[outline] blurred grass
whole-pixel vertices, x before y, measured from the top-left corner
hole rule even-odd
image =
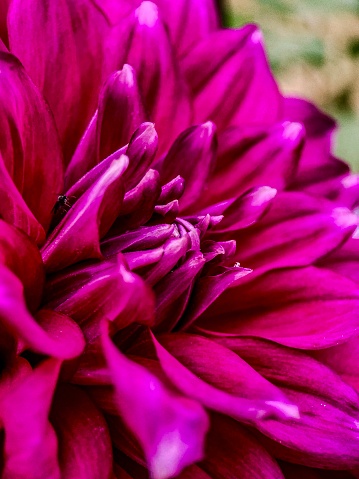
[[[350,163],[355,171],[359,171],[359,0],[225,0],[225,22],[227,26],[237,27],[249,22],[257,22],[263,31],[270,63],[282,90],[286,94],[304,97],[314,102],[325,111],[335,117],[339,124],[336,143],[336,154]]]

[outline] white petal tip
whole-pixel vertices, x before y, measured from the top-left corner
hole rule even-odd
[[[157,23],[158,19],[158,9],[157,5],[149,1],[144,1],[136,10],[136,16],[139,24],[144,25],[149,27],[153,27]]]

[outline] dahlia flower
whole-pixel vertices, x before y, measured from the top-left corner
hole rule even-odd
[[[235,31],[221,28],[214,1],[66,0],[8,0],[1,3],[0,44],[0,318],[1,342],[0,411],[0,468],[3,479],[158,479],[265,478],[274,479],[359,477],[359,349],[357,216],[359,179],[330,152],[335,123],[306,100],[282,97],[268,66],[260,31],[252,24]]]

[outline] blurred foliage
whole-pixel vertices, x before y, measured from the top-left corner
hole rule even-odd
[[[355,170],[359,172],[359,0],[225,0],[225,21],[228,26],[237,27],[250,22],[258,23],[264,33],[270,62],[282,90],[286,94],[304,97],[314,102],[338,120],[340,127],[337,137],[336,152],[338,156],[350,162]]]

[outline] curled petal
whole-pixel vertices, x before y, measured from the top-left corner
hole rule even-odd
[[[183,210],[200,198],[206,186],[207,180],[214,167],[217,143],[215,133],[215,127],[213,123],[209,122],[205,124],[189,128],[183,132],[176,140],[168,153],[158,166],[161,176],[162,182],[167,182],[177,175],[179,175],[185,180],[185,190],[180,202],[181,208]]]
[[[45,266],[48,271],[57,271],[78,261],[90,258],[101,258],[99,239],[105,235],[120,211],[123,195],[122,187],[123,183],[123,174],[128,165],[128,158],[123,154],[118,160],[114,160],[100,177],[78,200],[51,234],[42,250],[42,255]]]
[[[152,292],[140,277],[129,271],[122,256],[117,257],[110,261],[81,266],[57,275],[47,285],[46,295],[48,302],[47,307],[51,307],[57,311],[70,316],[81,326],[88,341],[93,341],[99,334],[100,323],[104,318],[114,323],[113,330],[121,329],[136,321],[142,323],[148,324],[153,321],[154,309],[154,300]]]
[[[114,56],[114,61],[116,65],[130,64],[136,72],[140,89],[146,110],[149,115],[149,119],[155,123],[160,135],[160,152],[166,150],[181,131],[189,126],[191,117],[190,104],[186,85],[182,77],[176,61],[176,58],[171,46],[167,31],[160,18],[157,5],[149,1],[143,1],[126,23],[125,30],[119,28],[115,42],[121,47],[117,49],[119,57]]]
[[[205,312],[212,303],[228,288],[236,281],[252,272],[250,269],[242,268],[238,265],[231,268],[221,268],[211,274],[211,272],[204,275],[196,281],[183,321],[181,323],[182,328],[187,329],[201,314]]]
[[[65,180],[67,188],[72,185],[101,161],[128,143],[132,135],[145,118],[133,69],[128,65],[124,65],[123,69],[112,74],[105,84],[101,92],[98,108],[81,140],[67,169]]]
[[[158,198],[160,194],[160,183],[158,171],[150,169],[138,184],[138,185],[127,193],[124,198],[123,205],[121,209],[121,213],[114,224],[111,230],[112,235],[129,230],[134,229],[144,224],[151,218]]]
[[[60,367],[60,361],[51,359],[45,361],[33,371],[29,372],[25,376],[21,374],[12,384],[1,399],[0,417],[5,431],[5,443],[4,447],[5,463],[1,476],[5,479],[41,479],[45,478],[52,479],[61,479],[57,456],[57,439],[53,428],[48,419],[52,399]]]
[[[107,80],[104,86],[100,99],[98,117],[97,133],[98,137],[98,152],[100,160],[108,156],[119,148],[128,143],[133,133],[145,120],[145,115],[139,94],[134,69],[126,63],[121,70],[111,75]]]
[[[203,458],[203,441],[208,428],[208,418],[201,406],[195,401],[177,396],[167,391],[160,381],[146,369],[128,359],[118,351],[108,337],[103,335],[103,345],[105,354],[111,373],[116,394],[116,400],[118,411],[126,424],[138,439],[143,449],[151,472],[154,479],[165,479],[179,473],[183,468]]]
[[[105,419],[89,398],[84,391],[69,385],[61,385],[56,392],[51,413],[51,421],[57,434],[62,439],[59,443],[59,461],[61,472],[61,477],[67,479],[111,479],[112,465],[112,445]]]
[[[63,178],[63,167],[58,137],[53,119],[42,97],[29,78],[19,61],[12,55],[5,51],[0,51],[0,99],[3,106],[0,113],[0,128],[2,133],[0,140],[0,149],[5,166],[16,187],[30,210],[43,227],[47,230],[51,219],[51,209],[56,199],[56,195],[62,190]]]
[[[0,263],[4,265],[8,268],[20,279],[23,286],[26,303],[31,311],[36,311],[40,303],[43,290],[43,286],[45,277],[41,256],[35,244],[24,234],[19,231],[15,228],[0,219]]]
[[[265,55],[262,43],[262,34],[255,26],[249,25],[237,30],[221,30],[210,35],[197,45],[183,61],[183,66],[186,78],[194,97],[195,121],[200,122],[212,120],[220,130],[232,125],[251,125],[272,124],[280,119],[282,106],[282,98],[274,79],[271,74]]]
[[[23,296],[23,288],[18,278],[11,273],[7,268],[1,267],[1,278],[0,287],[1,291],[0,314],[0,322],[17,337],[23,341],[24,345],[39,353],[63,359],[69,359],[77,356],[81,353],[84,346],[82,335],[77,326],[71,319],[66,316],[49,311],[39,313],[39,320],[40,324],[38,324],[27,310]]]
[[[2,219],[23,231],[36,242],[42,244],[45,239],[45,232],[43,228],[33,215],[29,209],[6,169],[3,160],[0,155],[0,215]]]
[[[239,230],[250,226],[255,223],[265,214],[273,199],[277,193],[276,189],[267,186],[263,186],[258,188],[254,188],[238,198],[225,201],[207,208],[208,213],[212,215],[224,215],[223,219],[217,224],[212,227],[211,232],[211,236],[228,232]]]
[[[104,256],[111,256],[122,251],[141,251],[159,246],[166,242],[167,239],[173,235],[174,229],[174,225],[161,224],[159,225],[136,228],[137,230],[129,231],[121,235],[112,237],[103,241],[101,246]]]
[[[192,288],[196,278],[204,266],[205,260],[201,252],[191,252],[183,263],[168,276],[165,276],[161,281],[157,283],[154,289],[156,296],[156,325],[162,330],[171,330],[177,323],[187,304],[189,292],[186,292],[187,288]],[[177,301],[184,292],[186,293],[186,299],[180,309]]]

